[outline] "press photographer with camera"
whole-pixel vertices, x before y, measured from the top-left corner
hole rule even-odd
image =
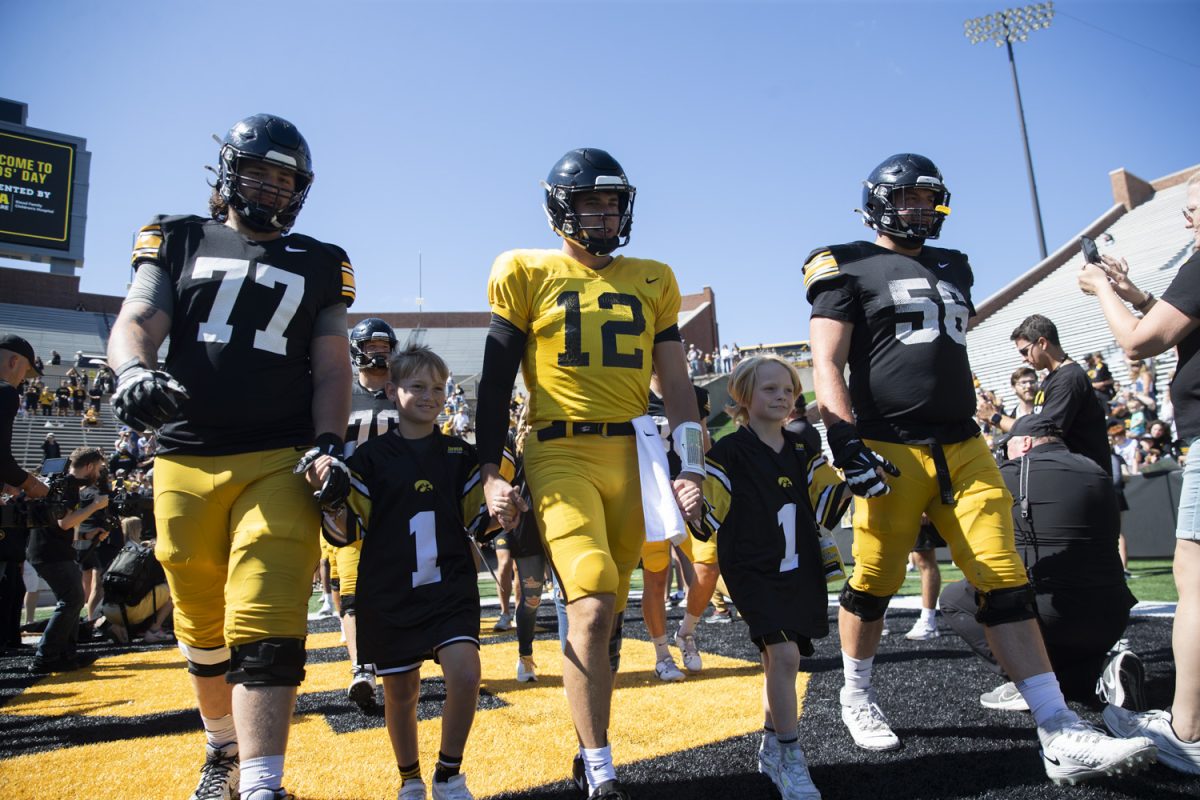
[[[71,453],[65,475],[52,477],[55,493],[54,501],[35,517],[31,526],[27,555],[37,572],[55,594],[56,606],[28,670],[33,673],[69,671],[85,666],[93,660],[76,654],[80,612],[85,602],[81,571],[73,544],[75,527],[95,513],[108,507],[109,495],[84,491],[98,485],[104,461],[101,451],[93,447],[78,447]]]
[[[12,429],[20,404],[20,396],[17,387],[27,376],[42,374],[35,366],[36,357],[30,344],[20,336],[0,335],[0,488],[15,498],[23,494],[37,499],[46,495],[49,488],[35,476],[23,470],[11,452]],[[0,650],[20,646],[19,622],[25,589],[21,564],[25,558],[26,527],[18,523],[11,513],[21,501],[14,499],[11,505],[0,510],[0,588]]]

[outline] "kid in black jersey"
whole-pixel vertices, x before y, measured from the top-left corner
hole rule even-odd
[[[366,441],[346,460],[352,476],[347,507],[325,517],[324,533],[330,542],[340,546],[362,539],[356,602],[359,660],[374,664],[384,686],[386,723],[405,790],[423,798],[417,736],[417,707],[422,662],[430,658],[441,665],[446,687],[439,757],[434,776],[435,796],[465,796],[465,776],[458,771],[475,712],[480,682],[479,635],[479,602],[476,567],[468,532],[483,532],[488,520],[474,447],[461,439],[441,435],[434,423],[445,402],[445,386],[449,371],[444,361],[425,346],[402,350],[391,362],[387,392],[398,410],[399,426],[395,431]],[[323,484],[329,461],[319,459],[309,480],[315,488]],[[506,458],[507,478],[513,478],[512,463]]]
[[[798,741],[796,679],[801,655],[812,655],[812,640],[828,634],[826,589],[817,522],[832,527],[844,512],[851,495],[820,452],[810,453],[799,437],[782,427],[793,408],[800,381],[794,366],[774,355],[744,359],[730,376],[729,391],[739,429],[717,442],[707,454],[706,507],[700,537],[707,538],[719,529],[718,562],[734,602],[748,624],[753,642],[760,648],[765,674],[764,735],[759,754],[759,769],[776,783],[785,798],[815,791]]]

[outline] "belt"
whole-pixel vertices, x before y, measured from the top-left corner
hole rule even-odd
[[[547,426],[537,431],[537,437],[539,441],[546,441],[571,436],[591,435],[614,436],[634,436],[635,430],[631,422],[570,422],[558,420],[552,422]]]

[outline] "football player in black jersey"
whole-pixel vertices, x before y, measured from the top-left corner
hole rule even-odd
[[[389,378],[388,365],[397,344],[395,333],[387,322],[378,318],[367,318],[356,324],[350,333],[350,354],[358,375],[352,387],[350,416],[345,439],[345,453],[348,458],[359,445],[372,438],[394,431],[399,425],[398,411],[387,396],[386,388]],[[352,668],[352,677],[347,696],[364,711],[374,707],[376,702],[376,683],[373,664],[360,664],[357,657],[355,600],[361,540],[347,546],[322,550],[336,565],[339,582],[341,623]]]
[[[313,533],[321,522],[310,489],[293,468],[305,449],[340,456],[350,397],[346,310],[354,297],[353,270],[342,248],[289,232],[313,183],[309,146],[292,123],[273,115],[258,114],[237,122],[222,141],[209,216],[158,216],[137,233],[133,255],[136,277],[112,331],[107,360],[117,369],[118,384],[112,400],[116,415],[136,430],[159,429],[154,501],[158,536],[156,554],[165,567],[175,609],[175,626],[207,734],[206,760],[193,800],[290,798],[281,786],[288,732],[296,691],[304,676],[307,603],[320,548]],[[169,334],[170,344],[164,366],[157,365],[157,350]],[[328,490],[349,479],[343,470],[334,470]]]
[[[1115,740],[1082,723],[1066,706],[1035,621],[1032,590],[1015,547],[1010,511],[1012,499],[973,419],[976,403],[965,343],[968,319],[975,312],[969,295],[973,276],[965,254],[925,245],[940,234],[950,196],[938,168],[926,157],[905,153],[887,158],[864,181],[862,212],[865,224],[877,233],[874,241],[819,248],[809,256],[803,273],[812,309],[811,334],[816,395],[834,459],[858,499],[854,512],[854,574],[842,590],[839,620],[845,678],[841,696],[843,720],[859,747],[883,751],[900,746],[871,688],[871,672],[889,599],[899,588],[923,511],[949,544],[954,561],[979,593],[979,621],[986,626],[989,645],[1025,697],[1037,723],[1047,775],[1057,782],[1073,782],[1131,769],[1155,757],[1149,739]]]

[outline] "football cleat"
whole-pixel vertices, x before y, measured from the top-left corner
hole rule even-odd
[[[200,781],[189,800],[238,800],[239,796],[238,787],[240,776],[238,749],[235,743],[219,749],[206,745],[206,760],[201,769]]]
[[[980,702],[983,707],[996,710],[1017,711],[1029,711],[1029,706],[1013,682],[1008,682],[989,692],[980,695]]]
[[[630,800],[629,796],[617,780],[610,780],[602,783],[592,790],[588,796],[588,800]]]
[[[852,698],[844,687],[841,691],[842,719],[857,746],[863,749],[875,751],[883,751],[897,749],[901,742],[891,728],[875,697],[874,691],[870,690],[864,699]]]
[[[675,682],[684,680],[686,675],[679,669],[670,655],[668,655],[656,662],[655,669],[655,674],[660,680],[668,682]]]
[[[1038,730],[1043,746],[1041,755],[1047,776],[1056,784],[1073,784],[1101,777],[1136,773],[1156,760],[1157,752],[1154,741],[1144,736],[1135,736],[1131,738],[1112,738],[1099,729],[1075,717],[1066,718],[1060,713],[1061,726],[1051,731]]]
[[[1177,771],[1200,776],[1200,742],[1187,742],[1180,739],[1173,730],[1171,713],[1163,710],[1153,710],[1137,713],[1109,704],[1104,710],[1103,717],[1105,724],[1114,735],[1125,738],[1134,737],[1145,737],[1156,745],[1159,762]]]
[[[1123,650],[1117,652],[1108,662],[1097,682],[1096,693],[1103,702],[1129,710],[1138,712],[1146,710],[1147,705],[1144,692],[1145,670],[1140,658],[1133,651]]]
[[[589,791],[586,775],[586,767],[582,755],[577,753],[573,758],[571,779],[578,791],[586,795]]]
[[[675,639],[675,643],[680,651],[681,659],[686,670],[693,673],[701,671],[702,667],[702,660],[693,634],[684,635],[677,632]]]

